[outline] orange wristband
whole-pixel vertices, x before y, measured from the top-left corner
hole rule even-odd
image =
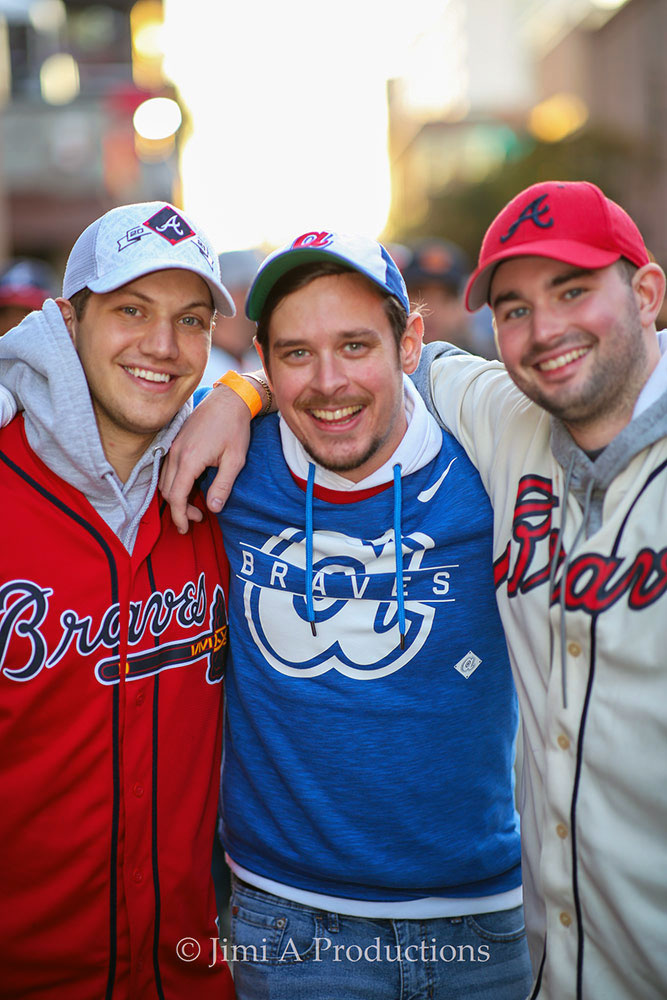
[[[250,411],[253,418],[261,411],[263,406],[260,394],[249,382],[236,372],[230,369],[219,379],[213,382],[213,388],[224,384],[244,400]]]

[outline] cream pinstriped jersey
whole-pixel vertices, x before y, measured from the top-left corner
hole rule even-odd
[[[460,355],[440,358],[431,366],[432,399],[446,427],[460,440],[479,469],[494,506],[494,559],[497,594],[522,709],[525,757],[521,796],[525,910],[537,984],[531,996],[543,1000],[663,1000],[667,985],[667,594],[667,441],[667,401],[664,397],[608,446],[607,468],[616,457],[617,472],[592,482],[586,526],[580,500],[595,469],[570,440],[573,470],[568,496],[564,496],[566,472],[554,456],[552,419],[514,387],[501,364]],[[549,593],[549,571],[565,505],[566,521],[551,600]],[[633,451],[636,424],[644,433]],[[560,591],[564,565],[567,569],[564,596]],[[560,427],[560,455],[567,434]],[[561,601],[566,609],[561,629]]]

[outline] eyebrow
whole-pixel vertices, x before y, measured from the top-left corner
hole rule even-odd
[[[549,283],[549,288],[556,288],[578,278],[591,276],[594,272],[593,269],[574,267],[554,277]],[[524,298],[519,292],[514,290],[509,290],[498,295],[491,303],[491,308],[495,309],[500,305],[507,301],[514,301]]]
[[[139,290],[134,289],[129,284],[115,290],[108,294],[120,296],[129,295],[140,299],[148,304],[152,304],[159,301],[159,298],[147,295]],[[199,300],[195,300],[181,307],[183,311],[198,307],[202,307],[215,310],[212,301]]]
[[[339,336],[342,341],[353,341],[357,338],[363,336],[379,336],[377,331],[371,328],[360,328],[355,330],[347,330],[339,332]],[[300,347],[306,347],[309,345],[301,338],[290,338],[286,337],[275,340],[272,345],[273,349],[282,348],[280,349]]]

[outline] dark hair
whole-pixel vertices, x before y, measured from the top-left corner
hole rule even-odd
[[[93,294],[90,288],[86,287],[71,295],[69,300],[74,310],[77,320],[81,320],[90,296]]]
[[[622,256],[617,262],[622,275],[627,284],[631,285],[635,274],[638,270],[638,267],[628,259]]]
[[[283,299],[321,277],[345,274],[359,274],[382,301],[383,307],[395,339],[398,350],[407,326],[408,316],[403,306],[396,297],[382,290],[379,286],[356,270],[334,260],[305,263],[292,269],[279,278],[268,293],[257,324],[256,339],[268,360],[269,336],[269,327],[272,313]]]

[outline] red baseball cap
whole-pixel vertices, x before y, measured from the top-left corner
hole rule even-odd
[[[650,258],[639,230],[628,214],[592,183],[584,181],[569,182],[545,181],[531,186],[520,193],[500,212],[486,232],[480,251],[478,266],[467,283],[465,299],[467,309],[472,312],[488,302],[490,284],[496,265],[506,259],[519,256],[542,256],[589,269],[604,268],[623,256],[639,267],[648,263]]]
[[[49,266],[40,260],[29,258],[18,258],[11,261],[0,274],[0,307],[16,307],[25,309],[30,311],[40,309],[47,298],[55,296],[55,278]]]

